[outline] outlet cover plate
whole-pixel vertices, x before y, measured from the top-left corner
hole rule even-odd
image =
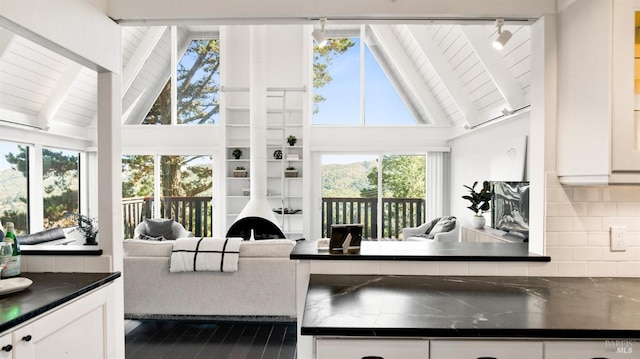
[[[625,237],[624,233],[626,232],[626,226],[611,226],[610,231],[610,238],[611,242],[610,251],[626,251]]]

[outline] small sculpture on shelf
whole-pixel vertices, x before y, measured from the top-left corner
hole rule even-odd
[[[290,134],[287,138],[287,142],[290,146],[294,146],[297,142],[297,138],[295,136],[291,135]]]
[[[235,148],[232,152],[232,156],[237,160],[241,158],[243,154],[242,150],[238,148]]]
[[[296,168],[292,166],[290,166],[285,169],[285,177],[292,178],[292,177],[296,177],[298,176],[298,172]]]
[[[247,177],[248,174],[246,168],[242,166],[237,166],[233,172],[233,176],[236,177]]]
[[[281,160],[283,158],[283,154],[282,150],[278,149],[274,151],[273,155],[274,159],[279,160]]]

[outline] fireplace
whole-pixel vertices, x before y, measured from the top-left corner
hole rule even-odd
[[[267,49],[266,32],[263,26],[250,26],[250,49],[249,100],[250,104],[249,121],[250,167],[249,175],[250,179],[250,199],[228,231],[226,237],[241,237],[246,240],[250,238],[253,231],[253,239],[263,239],[286,238],[277,223],[277,218],[270,207],[267,198],[267,98],[266,83],[267,79],[266,58]]]

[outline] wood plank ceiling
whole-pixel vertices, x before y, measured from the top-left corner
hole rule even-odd
[[[512,32],[513,36],[501,52],[491,48],[490,40],[498,35],[494,24],[473,25],[438,24],[420,25],[372,24],[366,27],[366,42],[397,89],[418,123],[436,126],[455,126],[474,125],[527,105],[529,101],[530,80],[530,26],[507,24],[502,28]],[[0,120],[47,129],[52,127],[90,129],[95,127],[97,103],[96,73],[34,43],[0,28]],[[122,71],[123,124],[139,124],[169,78],[170,60],[170,28],[161,26],[122,27]],[[193,34],[216,33],[216,27],[179,27],[178,51],[184,51]],[[345,30],[344,26],[336,29],[327,28],[327,32]]]

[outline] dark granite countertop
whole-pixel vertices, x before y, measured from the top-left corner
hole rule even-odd
[[[619,339],[640,338],[640,278],[511,277],[431,276],[379,276],[315,275],[311,274],[301,329],[301,335],[354,336],[447,337],[499,337]]]
[[[328,251],[319,251],[317,247],[318,241],[298,241],[290,255],[290,259],[317,260],[383,260],[406,261],[536,261],[549,262],[551,257],[534,254],[529,252],[527,243],[495,243],[461,242],[452,243],[442,242],[413,242],[391,241],[362,241],[360,254],[333,254]]]
[[[11,329],[17,325],[59,306],[90,291],[108,283],[120,277],[120,272],[113,273],[22,273],[21,277],[29,278],[34,282],[27,288],[19,292],[7,294],[0,296],[0,333]]]
[[[66,255],[89,256],[100,256],[104,252],[96,245],[53,245],[40,244],[36,245],[21,245],[20,247],[22,255]]]

